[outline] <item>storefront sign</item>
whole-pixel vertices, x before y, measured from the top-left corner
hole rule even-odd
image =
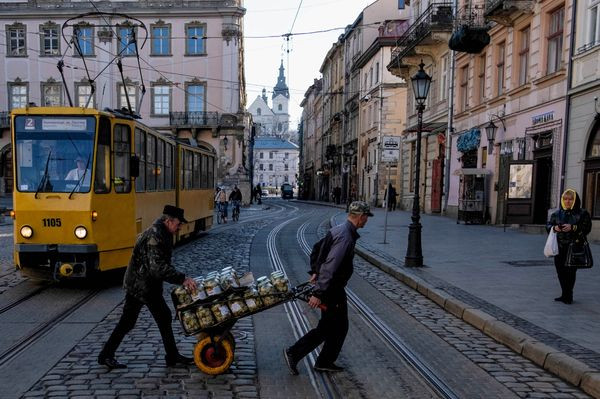
[[[538,125],[536,124],[546,123],[554,120],[554,111],[552,111],[539,115],[533,116],[532,119],[532,125]]]

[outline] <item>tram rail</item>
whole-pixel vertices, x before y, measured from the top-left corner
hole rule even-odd
[[[418,355],[407,346],[404,342],[384,321],[377,317],[371,308],[365,303],[348,287],[346,289],[349,303],[357,312],[368,326],[374,330],[381,340],[388,344],[396,354],[406,361],[441,398],[448,399],[458,399],[459,397],[431,368],[420,359]],[[308,221],[301,225],[297,232],[297,240],[304,253],[309,256],[311,248],[306,239],[306,230],[310,222]]]

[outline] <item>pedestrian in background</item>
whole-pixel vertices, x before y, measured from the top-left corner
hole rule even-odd
[[[110,369],[127,367],[115,360],[115,353],[125,335],[133,329],[143,306],[147,306],[159,328],[166,354],[165,359],[167,366],[174,366],[178,363],[183,364],[193,364],[193,359],[180,354],[176,346],[171,323],[171,313],[163,297],[163,280],[173,284],[183,284],[189,291],[197,288],[194,280],[174,268],[171,261],[173,242],[173,236],[179,229],[182,223],[186,223],[183,209],[169,205],[165,205],[162,216],[140,235],[134,247],[131,259],[125,273],[123,286],[126,292],[125,301],[121,317],[117,325],[98,356],[98,363],[106,366]]]
[[[321,317],[316,328],[311,330],[290,347],[283,351],[284,358],[291,374],[298,375],[297,363],[323,342],[323,347],[314,365],[315,371],[332,372],[343,371],[343,368],[335,364],[344,342],[348,329],[347,298],[345,288],[353,272],[354,247],[359,235],[356,231],[366,225],[369,216],[373,216],[367,203],[360,201],[356,201],[350,204],[347,222],[332,228],[328,234],[331,234],[330,246],[324,261],[317,270],[311,270],[311,282],[316,284],[308,303],[311,308],[316,308],[323,304],[326,308],[321,310]]]
[[[219,211],[222,212],[223,216],[223,223],[227,223],[228,204],[227,199],[227,194],[224,188],[221,188],[218,195],[217,196],[217,203]]]
[[[576,278],[577,268],[566,266],[569,244],[576,242],[584,242],[591,229],[592,224],[590,215],[585,209],[581,208],[581,201],[576,191],[572,189],[568,189],[561,195],[560,209],[552,214],[546,227],[548,232],[552,229],[555,229],[559,252],[554,258],[555,266],[562,292],[561,296],[555,298],[555,301],[560,301],[566,304],[571,304],[573,300],[573,290]]]
[[[260,184],[257,184],[255,190],[254,190],[257,201],[258,204],[262,204],[262,199],[261,201],[262,195],[262,190]]]

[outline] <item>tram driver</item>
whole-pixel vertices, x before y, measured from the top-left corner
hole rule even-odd
[[[89,187],[91,179],[91,171],[86,168],[86,160],[81,156],[77,156],[75,160],[77,167],[69,171],[64,180],[71,180],[78,181],[83,178],[81,185]]]

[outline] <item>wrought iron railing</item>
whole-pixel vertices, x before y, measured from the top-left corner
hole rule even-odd
[[[446,31],[451,32],[453,28],[453,22],[452,3],[442,2],[444,3],[433,3],[419,16],[398,41],[396,46],[392,52],[392,61],[401,59],[405,56],[410,54],[413,49],[433,32]]]
[[[479,28],[488,29],[492,26],[484,17],[485,10],[485,6],[481,4],[464,7],[458,10],[456,14],[455,21],[455,29],[459,27],[466,26],[473,28]]]
[[[507,0],[509,1],[501,0],[486,0],[485,5],[485,15],[488,16],[493,13],[497,11],[503,11],[503,12],[512,8],[520,9],[524,10],[532,7],[534,2],[533,0]]]
[[[10,126],[10,116],[9,112],[5,111],[1,112],[0,113],[0,128],[9,128]]]
[[[170,125],[175,126],[188,126],[193,127],[218,126],[219,122],[219,116],[217,112],[207,111],[191,111],[189,112],[170,112],[169,116],[170,118]]]

